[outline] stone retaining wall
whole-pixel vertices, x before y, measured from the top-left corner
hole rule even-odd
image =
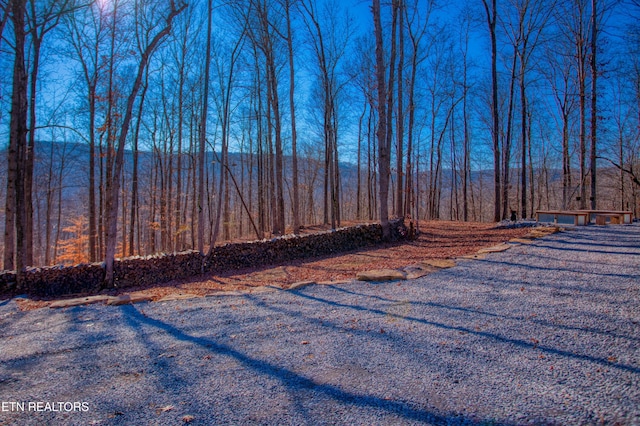
[[[330,255],[376,244],[382,242],[382,227],[378,224],[371,224],[300,236],[289,235],[268,240],[240,243],[232,243],[215,247],[210,254],[202,255],[196,251],[191,251],[142,257],[134,257],[117,260],[114,265],[114,286],[120,288],[158,283],[195,276],[205,273],[218,273],[231,270],[275,264],[300,259]],[[58,266],[35,268],[28,268],[25,274],[23,288],[16,290],[16,271],[0,271],[0,293],[17,291],[35,296],[57,296],[75,294],[95,294],[104,288],[104,263],[93,263],[66,267]],[[391,221],[392,240],[396,241],[408,238],[406,227],[402,220]]]

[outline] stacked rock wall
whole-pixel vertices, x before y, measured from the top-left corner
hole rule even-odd
[[[195,276],[205,273],[218,273],[231,270],[276,264],[305,258],[326,256],[377,244],[382,242],[382,227],[378,224],[352,227],[312,234],[297,236],[290,235],[268,240],[240,243],[231,243],[215,247],[208,255],[202,255],[196,251],[191,251],[142,257],[133,257],[116,260],[114,264],[114,287],[122,288],[166,282],[173,280]],[[105,272],[103,263],[95,263],[72,266],[57,266],[27,269],[24,275],[24,282],[19,292],[37,296],[57,296],[73,294],[94,294],[104,289],[104,280]],[[0,271],[0,293],[14,291],[16,287],[16,271]],[[397,241],[407,238],[407,230],[402,220],[391,221],[391,241]]]

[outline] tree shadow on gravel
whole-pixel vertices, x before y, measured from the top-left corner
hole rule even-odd
[[[599,273],[584,269],[549,266],[533,265],[486,258],[487,259],[479,259],[475,261],[493,265],[498,267],[506,267],[510,269],[524,269],[528,271],[533,271],[560,272],[567,273],[571,275],[580,274],[584,274],[605,278],[621,278],[623,279],[634,278],[631,274],[608,273]],[[559,289],[565,289],[575,291],[586,291],[594,293],[608,293],[608,289],[594,289],[596,288],[587,289],[580,287],[570,286],[554,283],[552,286]],[[557,258],[527,254],[527,257],[532,258],[537,257],[541,259],[547,259],[557,261]],[[539,282],[538,286],[547,287],[547,285]],[[501,283],[509,280],[501,279]]]
[[[552,261],[557,264],[560,263],[572,264],[578,266],[585,266],[585,261],[577,256],[570,258],[559,258],[557,253],[552,253],[546,255],[539,252],[533,253],[528,252],[524,257],[528,259],[530,258],[541,259],[548,262],[544,263],[548,265]],[[606,256],[607,261],[606,266],[613,266],[630,267],[629,262],[624,258],[638,256],[640,253],[618,252],[613,254],[613,256]],[[545,246],[538,246],[541,248],[547,248],[551,253],[554,249],[554,248]],[[586,250],[582,250],[582,253],[586,253]],[[568,270],[570,273],[576,270]],[[534,265],[525,265],[529,267]],[[567,250],[571,252],[575,250]],[[615,263],[611,260],[617,261]],[[483,260],[482,258],[477,260]]]
[[[282,367],[268,361],[254,358],[234,348],[211,339],[193,336],[174,326],[142,314],[132,305],[123,306],[123,312],[129,319],[130,325],[138,325],[142,324],[162,330],[177,340],[197,345],[216,354],[232,358],[247,368],[258,374],[269,376],[277,380],[291,391],[309,391],[321,394],[338,402],[363,408],[380,409],[403,417],[408,420],[426,422],[437,424],[470,424],[477,423],[477,420],[458,415],[446,416],[432,412],[415,408],[405,402],[389,400],[373,395],[359,394],[346,391],[337,386],[328,384],[321,384],[290,369]],[[499,424],[510,425],[508,422]]]
[[[537,247],[552,249],[553,250],[591,252],[607,254],[627,254],[632,255],[637,253],[639,233],[640,228],[636,227],[627,227],[620,229],[613,229],[610,227],[590,227],[573,232],[563,233],[554,235],[552,239],[548,240],[542,240],[536,243]],[[606,250],[611,249],[628,250],[624,252],[616,250]],[[561,247],[556,244],[561,244],[569,247]]]
[[[457,306],[451,306],[435,302],[428,302],[412,300],[410,304],[432,308],[441,309],[449,311],[475,314],[502,320],[520,321],[525,319],[530,322],[546,327],[555,328],[571,331],[575,331],[591,333],[600,335],[604,337],[615,337],[640,342],[640,336],[630,336],[612,332],[607,330],[602,330],[591,328],[578,327],[555,323],[542,319],[520,316],[497,314],[486,311]],[[339,286],[329,286],[337,291],[354,296],[360,297],[364,297],[390,303],[400,303],[404,300],[387,298],[379,296],[356,292]]]
[[[606,359],[598,358],[591,356],[578,354],[525,340],[510,338],[484,331],[478,331],[473,328],[457,326],[425,319],[408,316],[402,316],[404,320],[418,323],[443,329],[466,333],[486,338],[499,343],[509,344],[528,349],[533,349],[551,354],[583,361],[587,361],[607,367],[640,374],[640,368],[620,363],[613,363]],[[387,312],[377,309],[373,309],[362,306],[334,301],[296,291],[295,293],[301,297],[312,301],[324,303],[335,308],[344,308],[368,312],[381,315],[387,315]]]
[[[556,240],[553,242],[560,242],[564,245],[576,246],[578,247],[560,247],[556,245],[545,243],[537,243],[535,247],[553,250],[578,252],[585,253],[585,252],[612,255],[638,255],[630,250],[633,249],[637,249],[637,245],[633,245],[630,241],[628,245],[613,244],[591,243],[592,242],[587,243],[578,241],[564,240]],[[616,248],[622,250],[618,251],[600,249],[596,249],[596,247],[608,248],[612,249]],[[626,249],[628,251],[621,251]]]

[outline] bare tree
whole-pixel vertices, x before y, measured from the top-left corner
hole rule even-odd
[[[574,110],[575,106],[574,98],[571,94],[571,90],[570,73],[572,69],[570,61],[566,61],[561,70],[555,70],[554,64],[550,65],[549,69],[551,73],[551,85],[558,110],[561,117],[561,136],[563,175],[563,185],[562,208],[569,208],[572,189],[571,155],[570,144],[570,118]]]
[[[463,29],[461,36],[461,49],[460,49],[462,64],[462,101],[463,139],[464,139],[463,146],[462,183],[463,213],[463,221],[469,221],[469,186],[471,175],[470,166],[471,154],[470,127],[468,113],[469,91],[470,87],[469,78],[469,61],[470,28],[471,20],[469,14],[469,10],[465,10],[462,15]]]
[[[99,253],[98,244],[96,190],[96,129],[98,94],[98,87],[101,71],[106,65],[100,54],[102,43],[107,30],[101,10],[95,7],[88,7],[82,11],[67,15],[66,24],[69,35],[69,42],[74,53],[74,57],[79,63],[81,67],[83,82],[86,86],[86,102],[88,110],[88,132],[89,154],[88,221],[88,253],[90,261],[97,261]]]
[[[380,220],[382,227],[384,239],[390,239],[390,231],[388,205],[389,177],[390,177],[390,148],[387,136],[387,89],[384,56],[384,47],[382,29],[380,0],[372,0],[372,11],[374,23],[374,30],[376,43],[375,47],[376,65],[378,125],[376,133],[378,145],[379,198]]]
[[[301,5],[305,13],[304,18],[311,41],[311,47],[317,63],[320,88],[322,119],[322,135],[324,142],[325,165],[324,184],[324,223],[331,223],[332,228],[339,227],[341,210],[340,203],[340,194],[341,190],[338,151],[338,98],[343,86],[339,79],[339,65],[345,54],[350,38],[350,28],[347,15],[344,21],[339,21],[340,11],[336,4],[329,4],[319,11],[316,0],[303,0]]]
[[[133,113],[133,107],[142,84],[144,73],[151,57],[158,46],[171,31],[173,19],[186,8],[186,4],[176,4],[174,0],[170,0],[169,7],[164,18],[164,24],[148,42],[141,54],[137,69],[136,76],[127,100],[125,113],[117,143],[117,149],[112,180],[107,182],[107,194],[106,213],[107,221],[105,267],[105,284],[110,287],[114,285],[114,262],[117,239],[117,222],[121,177],[124,160],[124,150]]]
[[[28,131],[27,122],[28,108],[27,91],[28,79],[25,61],[25,51],[26,41],[25,20],[26,6],[24,1],[11,1],[10,18],[13,25],[14,39],[14,56],[13,79],[10,124],[9,145],[7,155],[8,167],[5,215],[5,232],[4,269],[16,269],[19,289],[22,284],[22,276],[26,263],[25,229],[26,223],[24,173]]]
[[[211,48],[213,9],[212,0],[207,0],[207,31],[204,70],[203,78],[202,107],[198,141],[197,182],[197,248],[200,253],[204,253],[204,236],[205,222],[204,218],[205,200],[204,190],[205,184],[205,151],[208,116],[208,105],[210,77]]]
[[[286,33],[289,61],[289,97],[291,121],[292,165],[292,175],[293,196],[292,204],[293,230],[294,234],[298,233],[300,229],[300,214],[299,210],[300,206],[298,173],[297,134],[295,100],[295,71],[294,60],[293,37],[291,21],[291,16],[292,0],[285,0],[285,7],[287,26],[287,35]]]
[[[14,268],[13,255],[20,282],[23,267],[33,264],[33,202],[32,195],[35,149],[36,113],[36,92],[42,43],[45,35],[55,28],[63,15],[70,11],[69,1],[37,3],[33,1],[13,1],[4,7],[0,30],[4,28],[8,16],[12,21],[14,32],[14,60],[12,101],[10,125],[10,140],[8,154],[9,166],[8,170],[5,227],[5,254],[4,259],[5,269]],[[28,41],[31,45],[29,58],[25,52]]]
[[[579,125],[579,152],[580,184],[579,205],[581,209],[586,209],[586,180],[587,176],[586,161],[586,90],[587,71],[586,68],[588,52],[587,39],[587,32],[585,14],[586,5],[584,0],[574,0],[573,7],[569,15],[573,22],[570,22],[569,30],[572,38],[574,40],[576,53],[575,55],[576,61],[578,87],[579,109],[580,118]]]
[[[597,119],[598,115],[597,104],[597,79],[598,75],[597,54],[598,24],[597,0],[591,0],[591,29],[590,52],[591,88],[591,138],[590,161],[591,192],[590,197],[591,205],[591,209],[595,211],[597,204],[597,172],[596,168],[597,150]]]
[[[40,70],[41,50],[45,35],[53,30],[58,24],[64,15],[70,13],[75,9],[84,7],[81,2],[76,6],[69,0],[41,3],[34,1],[28,1],[29,7],[27,11],[28,24],[32,49],[29,91],[29,134],[25,159],[24,181],[25,189],[25,251],[27,265],[33,264],[33,207],[32,194],[35,148],[35,132],[37,128],[36,117],[36,107],[38,75]]]
[[[498,222],[501,218],[501,181],[500,177],[501,171],[500,144],[500,129],[499,116],[498,93],[497,53],[496,27],[497,19],[497,4],[496,0],[482,0],[486,14],[487,23],[489,30],[491,42],[491,55],[492,93],[491,102],[492,124],[492,145],[494,157],[494,210],[493,221]]]
[[[219,108],[220,121],[221,125],[221,149],[219,187],[218,194],[219,201],[216,213],[215,223],[212,232],[213,236],[211,241],[210,250],[213,248],[218,236],[222,206],[224,205],[225,218],[224,223],[226,231],[225,238],[229,240],[229,232],[228,228],[229,222],[229,181],[232,177],[228,162],[229,138],[231,114],[231,100],[237,61],[245,40],[247,25],[247,20],[244,18],[238,36],[231,49],[230,56],[222,61],[223,63],[218,65],[218,72],[220,80],[219,86],[221,93],[221,104]],[[224,68],[228,66],[228,70]]]
[[[507,215],[508,211],[510,174],[509,169],[511,142],[514,133],[513,128],[515,101],[515,87],[516,79],[519,83],[520,107],[521,171],[520,176],[521,186],[520,191],[521,217],[527,217],[527,169],[528,135],[528,102],[526,90],[532,55],[540,43],[545,29],[554,8],[554,0],[533,2],[529,0],[513,0],[512,4],[514,18],[507,17],[506,28],[513,50],[509,97],[509,103],[507,117],[507,129],[503,151],[503,220]]]
[[[404,38],[405,40],[405,12],[406,6],[404,0],[398,0],[398,27],[399,31],[398,44],[399,55],[397,69],[397,100],[396,123],[396,198],[395,215],[398,217],[403,217],[405,212],[404,205],[404,175],[403,170],[404,160],[403,156],[404,140],[404,108],[403,89],[404,85],[405,49]]]
[[[429,0],[424,17],[421,16],[420,11],[422,10],[417,3],[405,6],[404,11],[408,34],[411,45],[411,61],[408,91],[408,112],[407,135],[407,143],[405,169],[405,199],[404,204],[405,210],[405,214],[414,212],[410,207],[415,205],[414,192],[413,188],[414,178],[414,167],[413,160],[416,107],[416,82],[418,78],[418,66],[427,56],[421,45],[423,39],[427,31],[434,3]],[[414,220],[418,220],[417,214]]]
[[[273,160],[274,167],[267,167],[267,177],[271,187],[270,196],[272,233],[277,234],[284,234],[285,226],[284,183],[283,167],[282,114],[280,109],[278,68],[277,61],[277,40],[276,35],[282,35],[273,15],[272,7],[263,0],[251,0],[251,9],[248,13],[253,14],[250,26],[249,36],[253,44],[255,54],[256,64],[258,66],[258,51],[262,56],[264,63],[266,90],[266,123],[267,129],[266,138],[269,154],[268,158]]]

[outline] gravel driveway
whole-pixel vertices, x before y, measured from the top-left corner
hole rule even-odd
[[[20,312],[13,301],[0,301],[0,424],[290,424],[294,425],[339,424],[613,424],[640,425],[640,225],[577,228],[476,260],[460,260],[457,266],[416,280],[381,284],[356,282],[335,286],[310,286],[294,291],[274,291],[112,307],[96,305],[58,310],[48,309]]]

